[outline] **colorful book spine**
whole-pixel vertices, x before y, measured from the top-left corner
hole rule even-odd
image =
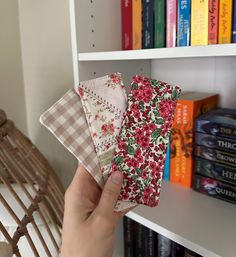
[[[192,184],[194,167],[193,147],[194,139],[193,137],[196,117],[200,114],[208,111],[215,108],[218,102],[218,96],[214,95],[208,96],[196,101],[190,100],[185,99],[191,99],[192,95],[190,93],[188,98],[186,94],[184,99],[178,100],[173,122],[172,126],[171,137],[171,147],[170,180],[173,183],[181,185],[191,189]],[[185,96],[183,92],[182,97]]]
[[[121,1],[122,21],[122,49],[125,50],[132,50],[132,11],[132,0],[123,0]]]
[[[191,1],[189,0],[178,0],[178,14],[177,25],[178,23],[177,32],[177,46],[189,46],[190,42],[190,13]]]
[[[194,188],[195,190],[213,197],[227,201],[228,201],[235,204],[236,202],[236,187],[229,184],[223,183],[219,181],[209,178],[197,175],[195,175],[194,184]]]
[[[233,26],[232,41],[234,43],[236,43],[236,0],[234,0],[234,6],[233,21]]]
[[[169,143],[166,155],[166,158],[164,168],[164,179],[165,181],[169,181],[170,179],[170,145]]]
[[[131,219],[125,216],[124,217],[123,221],[124,235],[124,256],[127,257],[133,257],[134,255],[134,234],[135,222]]]
[[[142,48],[144,49],[153,48],[154,46],[154,35],[153,37],[154,31],[154,10],[153,1],[147,0],[143,0],[142,3]]]
[[[192,0],[191,3],[192,4],[191,9],[191,44],[192,46],[201,45],[207,45],[208,43],[208,0]]]
[[[177,0],[167,0],[166,3],[166,47],[175,47],[176,45],[176,30],[177,12]]]
[[[132,0],[132,34],[133,32],[132,41],[132,49],[136,50],[142,48],[142,0]]]
[[[199,145],[211,148],[216,148],[227,152],[231,152],[236,154],[236,140],[228,138],[215,136],[207,134],[201,133],[196,133],[195,138],[195,142],[198,146]]]
[[[195,154],[197,157],[201,157],[201,158],[217,162],[227,166],[227,167],[236,168],[236,154],[230,153],[223,151],[215,149],[209,148],[202,146],[197,145],[195,148]]]
[[[232,37],[232,5],[233,1],[231,0],[220,0],[219,5],[219,28],[218,43],[221,44],[231,43]]]
[[[219,11],[219,0],[209,0],[209,7],[208,24],[208,44],[217,44],[218,40],[218,21],[219,15],[218,17]]]
[[[236,185],[236,169],[227,167],[226,165],[212,161],[207,160],[200,158],[196,158],[195,161],[195,173],[208,177],[219,180],[220,181],[233,184]]]
[[[166,43],[166,2],[165,0],[154,0],[154,44],[155,48],[161,48],[165,47]]]

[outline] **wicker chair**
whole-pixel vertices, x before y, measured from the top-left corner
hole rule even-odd
[[[5,241],[12,247],[12,253],[16,256],[49,256],[56,256],[58,253],[60,241],[64,202],[64,191],[52,168],[47,161],[35,146],[15,127],[13,122],[7,119],[4,112],[0,109],[0,241]]]

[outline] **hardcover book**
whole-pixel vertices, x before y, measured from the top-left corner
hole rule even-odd
[[[236,168],[236,154],[234,154],[219,150],[206,147],[197,145],[195,148],[195,155],[198,157],[209,160],[218,162],[232,168]]]
[[[153,38],[154,30],[154,20],[153,22],[154,16],[154,10],[153,1],[147,0],[142,0],[142,48],[144,49],[153,48],[154,46],[154,36]]]
[[[185,248],[181,245],[173,241],[172,243],[171,256],[172,257],[184,257],[185,252]]]
[[[167,238],[164,236],[160,234],[158,234],[158,257],[171,257],[171,255],[172,241],[168,238]]]
[[[198,145],[200,145],[211,148],[216,148],[227,152],[231,152],[236,154],[236,140],[228,138],[215,136],[207,134],[197,132],[195,136],[195,143]]]
[[[219,4],[219,0],[209,0],[209,6],[208,23],[208,44],[217,44],[218,40],[218,22]]]
[[[218,108],[201,116],[197,118],[196,123],[196,131],[198,132],[210,134],[217,136],[221,136],[236,139],[236,110],[232,109]]]
[[[166,47],[175,47],[176,45],[176,30],[177,12],[177,0],[167,0],[166,3]]]
[[[200,158],[196,158],[195,161],[195,173],[197,173],[204,176],[219,180],[223,182],[230,183],[236,185],[236,169],[232,168],[230,168],[227,166],[223,164],[215,162],[216,161],[211,161]]]
[[[135,238],[135,249],[134,256],[137,257],[141,257],[145,256],[145,244],[146,232],[147,228],[141,224],[137,222],[136,221]]]
[[[154,44],[155,48],[161,48],[165,47],[166,43],[166,1],[164,0],[154,0]]]
[[[225,183],[209,178],[198,175],[195,175],[194,186],[194,188],[195,190],[213,197],[227,201],[235,204],[236,202],[236,187],[229,184]]]
[[[189,46],[190,44],[190,13],[191,1],[189,0],[178,0],[178,10],[177,29],[177,46]]]
[[[191,3],[191,44],[192,46],[201,45],[207,45],[208,43],[208,0],[192,0]]]
[[[125,50],[132,50],[132,0],[123,0],[121,1],[122,15],[122,49]]]
[[[157,233],[154,231],[148,228],[146,228],[145,243],[145,255],[143,256],[150,257],[156,257],[157,255]]]
[[[133,32],[132,40],[133,44],[132,45],[132,49],[136,50],[142,48],[142,0],[132,0],[132,34]]]
[[[136,223],[136,222],[129,218],[125,216],[124,216],[123,220],[124,236],[124,256],[127,257],[133,257],[134,255],[134,231]]]
[[[170,181],[184,186],[190,188],[192,183],[192,178],[194,166],[193,147],[194,141],[193,137],[196,117],[216,107],[218,103],[218,95],[208,93],[186,92],[181,94],[180,98],[177,103],[177,106],[172,127],[171,138],[171,161],[170,165],[171,169],[170,176]]]
[[[220,0],[219,5],[219,28],[218,43],[221,44],[231,43],[232,35],[232,5],[233,1],[231,0]]]

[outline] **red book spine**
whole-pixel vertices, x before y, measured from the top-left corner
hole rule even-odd
[[[121,8],[122,14],[122,49],[125,50],[132,50],[132,0],[122,0],[122,10]]]
[[[209,7],[208,24],[208,44],[217,44],[218,34],[218,25],[219,7],[219,0],[209,0]]]

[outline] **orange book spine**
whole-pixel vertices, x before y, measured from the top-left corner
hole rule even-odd
[[[219,30],[218,43],[220,44],[231,43],[232,37],[232,4],[233,6],[232,0],[220,0],[219,11]]]
[[[170,181],[188,188],[192,187],[193,176],[194,170],[194,158],[193,154],[194,140],[194,133],[195,123],[196,117],[208,111],[217,107],[218,101],[218,97],[219,96],[215,95],[198,101],[178,100],[177,107],[172,128],[171,139],[171,164]]]
[[[142,47],[142,0],[132,0],[132,24],[133,42],[132,44],[133,46],[132,48],[135,50],[143,48]]]

